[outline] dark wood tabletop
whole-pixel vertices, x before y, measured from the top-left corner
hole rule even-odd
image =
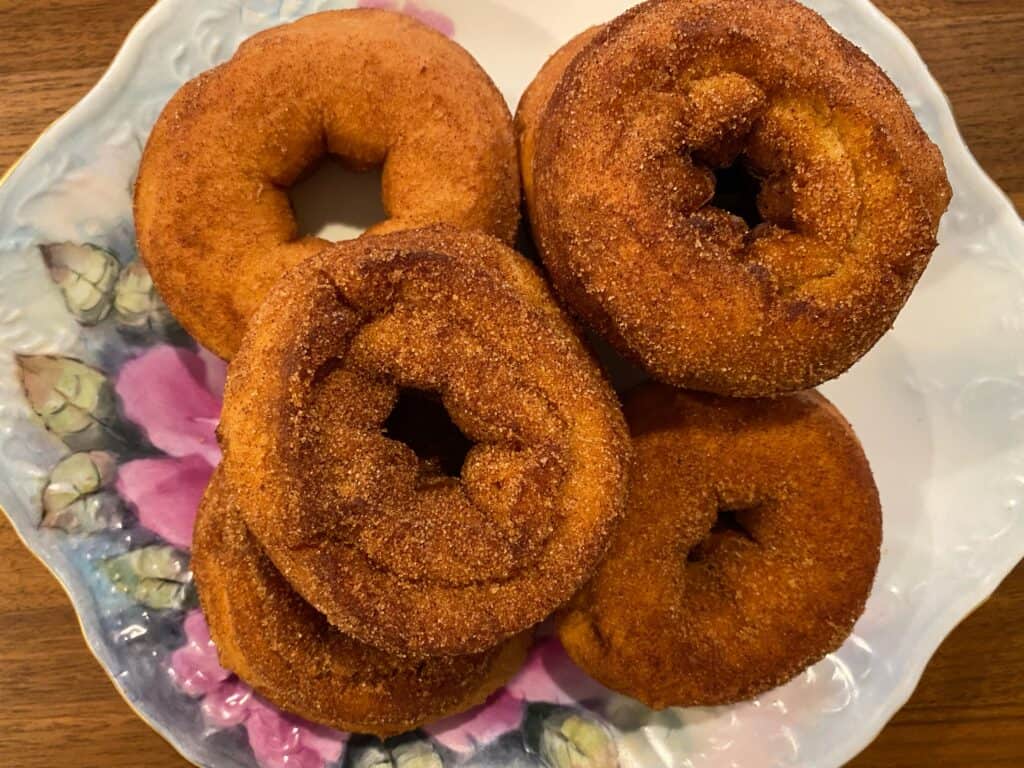
[[[0,530],[0,766],[54,768],[114,766],[179,767],[188,764],[128,708],[86,647],[66,595],[45,568],[24,548],[4,518]],[[983,606],[950,635],[932,660],[914,696],[869,748],[850,764],[858,768],[919,768],[923,767],[1018,768],[1024,765],[1024,568],[1018,567]],[[964,137],[981,164],[1012,199],[1019,213],[1024,207],[1024,0],[875,0],[912,39],[951,100]],[[77,102],[100,77],[133,24],[150,4],[150,0],[0,0],[0,173],[13,163],[47,125]]]

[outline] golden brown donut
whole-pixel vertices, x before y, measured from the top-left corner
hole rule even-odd
[[[408,16],[384,11],[361,9],[318,13],[255,35],[242,44],[232,59],[186,83],[166,105],[145,147],[135,188],[135,219],[139,250],[170,309],[195,338],[221,356],[229,359],[239,344],[246,322],[274,281],[290,267],[329,244],[317,237],[299,237],[286,189],[327,152],[357,170],[383,165],[382,197],[389,218],[368,231],[380,233],[441,222],[486,232],[512,242],[519,219],[519,183],[511,117],[501,94],[475,60],[457,44]]]
[[[382,737],[404,732],[422,724],[473,707],[506,682],[522,663],[530,643],[529,634],[520,635],[487,652],[471,656],[437,658],[426,660],[395,657],[346,637],[292,590],[245,527],[232,491],[218,471],[204,495],[195,527],[192,564],[203,609],[222,664],[280,707],[311,720],[343,730],[371,733]]]
[[[391,652],[425,655],[476,653],[541,621],[583,585],[600,559],[624,502],[629,443],[617,398],[530,263],[495,239],[445,226],[339,243],[287,273],[256,313],[229,371],[220,431],[228,477],[233,486],[247,489],[241,507],[249,528],[293,587],[347,635]],[[401,390],[436,397],[473,448],[446,473],[445,462],[422,457],[386,429]]]
[[[872,61],[813,12],[791,0],[653,0],[636,7],[588,38],[576,55],[556,55],[520,107],[517,119],[532,227],[542,258],[563,300],[623,353],[643,364],[654,377],[673,384],[730,395],[768,395],[810,387],[840,374],[862,356],[888,330],[929,260],[939,220],[951,196],[941,157],[920,127],[900,93]],[[713,170],[738,164],[761,181],[756,206],[763,223],[751,229],[743,220],[710,203],[717,188]]]
[[[533,165],[532,161],[535,151],[536,128],[540,114],[549,101],[565,70],[574,57],[590,43],[601,30],[602,26],[594,26],[579,34],[554,53],[547,61],[523,94],[520,100],[514,120],[514,126],[517,144],[520,152],[522,183],[528,210],[534,205],[532,198],[533,184]]]
[[[571,658],[600,682],[655,707],[725,704],[749,698],[784,682],[841,645],[864,608],[878,564],[882,529],[878,495],[866,457],[850,426],[824,397],[812,391],[772,400],[738,400],[685,392],[651,383],[627,394],[625,408],[633,439],[635,462],[626,514],[595,577],[559,619],[558,633]]]

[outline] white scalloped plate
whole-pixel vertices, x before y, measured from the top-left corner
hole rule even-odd
[[[910,694],[933,651],[954,626],[987,597],[1024,554],[1024,227],[1008,201],[980,169],[960,138],[946,99],[907,39],[866,0],[816,0],[808,3],[874,58],[893,78],[944,155],[955,195],[940,231],[940,249],[892,332],[851,372],[823,388],[855,425],[874,467],[885,510],[885,540],[881,568],[866,612],[847,644],[799,678],[752,703],[726,708],[649,713],[620,700],[604,702],[602,725],[611,736],[615,749],[587,758],[594,767],[767,765],[838,766],[866,746]],[[53,466],[69,449],[44,427],[27,401],[17,360],[42,355],[77,358],[113,381],[124,362],[160,340],[124,337],[110,318],[92,328],[75,321],[41,259],[37,245],[63,241],[99,243],[127,264],[134,256],[129,189],[146,135],[165,101],[182,82],[228,57],[242,39],[262,29],[313,11],[355,4],[314,0],[161,0],[138,24],[98,85],[40,138],[0,186],[0,502],[24,541],[61,579],[78,613],[89,645],[133,707],[189,759],[201,765],[256,765],[239,728],[213,732],[201,719],[197,703],[171,685],[166,669],[170,651],[183,643],[181,610],[157,610],[131,600],[103,578],[103,563],[129,549],[162,544],[137,525],[87,536],[39,526],[40,494]],[[477,57],[512,105],[548,55],[583,27],[613,18],[630,4],[621,0],[391,0],[390,4],[454,23],[454,37]],[[486,766],[556,764],[558,759],[531,742],[520,750],[515,731],[503,736],[504,752],[480,743],[460,753],[421,736],[417,742],[446,764]],[[350,742],[343,764],[355,764],[357,750]]]

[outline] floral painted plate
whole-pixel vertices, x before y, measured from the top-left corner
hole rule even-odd
[[[134,250],[130,190],[142,146],[161,107],[182,82],[230,56],[240,41],[257,31],[320,9],[355,4],[314,0],[161,0],[134,29],[108,72],[89,95],[41,137],[0,187],[0,501],[26,543],[59,577],[78,611],[89,646],[135,709],[189,759],[204,766],[433,768],[439,766],[581,768],[764,765],[838,766],[864,747],[909,695],[942,637],[992,591],[1024,553],[1024,229],[1012,208],[967,152],[942,94],[907,40],[865,0],[814,0],[811,4],[887,69],[944,153],[956,196],[939,232],[942,245],[894,330],[852,372],[824,388],[853,422],[873,463],[885,508],[885,545],[874,593],[855,632],[842,648],[788,684],[751,702],[725,708],[654,711],[601,688],[572,666],[555,640],[541,641],[521,673],[483,708],[384,744],[311,726],[273,708],[219,666],[191,584],[188,549],[197,501],[220,455],[214,437],[225,366],[189,339],[163,306]],[[362,0],[417,16],[453,37],[476,55],[513,105],[546,56],[576,32],[624,11],[627,0]]]

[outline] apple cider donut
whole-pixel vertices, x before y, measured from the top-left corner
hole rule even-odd
[[[583,585],[600,559],[625,499],[629,441],[615,394],[530,263],[494,238],[445,226],[339,243],[299,265],[278,282],[254,316],[228,374],[220,433],[229,483],[246,491],[240,505],[248,526],[291,585],[344,633],[386,651],[413,655],[478,653],[542,620]],[[408,391],[441,405],[470,448],[455,464],[421,446],[418,451],[391,432],[390,417]]]
[[[534,205],[532,197],[533,189],[533,165],[532,160],[535,152],[536,130],[540,113],[546,106],[566,69],[573,58],[589,44],[601,30],[602,26],[594,26],[579,34],[555,52],[548,60],[522,95],[514,120],[516,139],[520,154],[522,184],[528,211]]]
[[[249,533],[239,512],[234,494],[218,471],[203,497],[195,528],[192,562],[202,607],[222,664],[267,698],[288,711],[335,728],[387,737],[474,706],[507,681],[523,662],[530,643],[528,632],[483,653],[470,656],[439,657],[427,660],[396,657],[345,636],[292,590]]]
[[[448,38],[408,16],[385,11],[360,9],[317,13],[258,34],[244,42],[232,59],[186,83],[171,99],[157,121],[143,154],[135,189],[135,221],[140,252],[169,308],[196,339],[226,359],[238,346],[246,323],[277,276],[330,243],[315,237],[299,237],[286,189],[328,152],[356,170],[382,165],[382,201],[389,218],[368,230],[375,234],[443,222],[513,241],[519,218],[519,181],[511,117],[501,94],[470,54]]]
[[[623,353],[641,363],[655,378],[681,386],[737,396],[769,395],[811,387],[841,373],[867,352],[891,325],[930,259],[940,218],[951,196],[942,160],[897,89],[865,54],[832,30],[820,16],[791,0],[650,0],[572,44],[547,64],[519,107],[517,124],[530,218],[539,251],[557,289],[568,305]],[[751,224],[714,203],[717,170],[742,168],[759,188]]]
[[[675,390],[662,384],[647,384],[627,394],[625,408],[634,443],[634,471],[625,516],[595,577],[576,597],[559,619],[558,634],[573,661],[605,685],[654,707],[726,704],[748,698],[783,683],[842,644],[865,607],[879,559],[882,528],[879,498],[867,460],[850,426],[826,399],[813,391],[774,399],[730,399]]]

